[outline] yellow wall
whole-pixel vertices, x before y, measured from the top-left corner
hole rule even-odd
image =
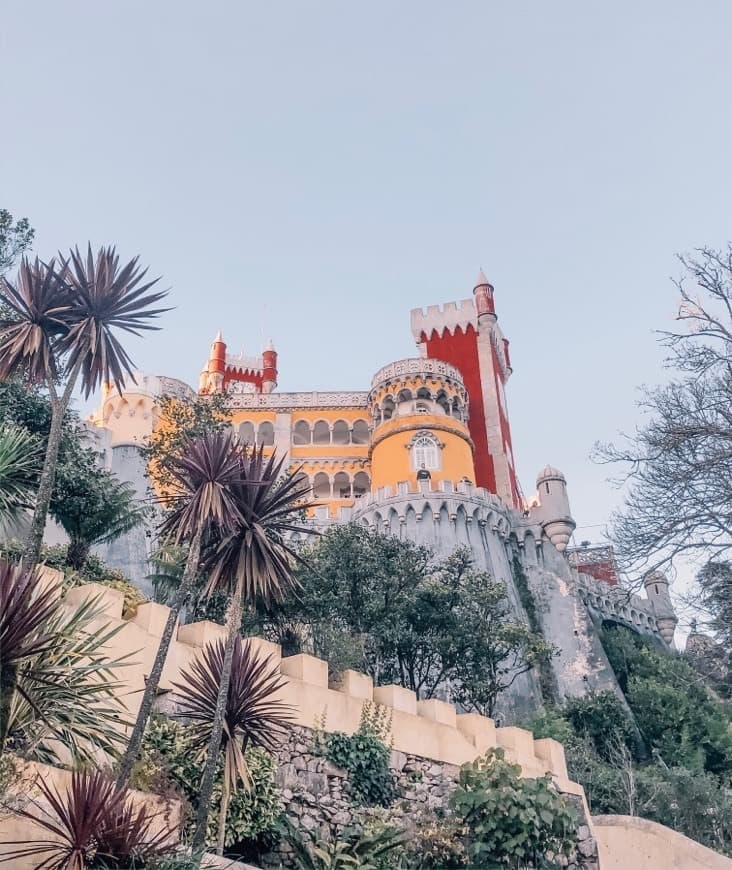
[[[384,486],[394,486],[397,482],[408,481],[416,483],[416,469],[412,469],[412,455],[407,446],[419,431],[430,431],[445,447],[440,451],[441,467],[437,470],[431,470],[432,485],[442,480],[457,482],[466,477],[474,483],[473,450],[466,427],[454,418],[434,415],[415,415],[394,418],[381,426],[374,432],[371,465],[373,491]]]

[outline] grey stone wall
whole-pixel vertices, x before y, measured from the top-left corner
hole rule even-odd
[[[456,785],[459,770],[457,766],[433,761],[419,756],[391,751],[390,765],[397,787],[397,797],[393,805],[386,810],[355,807],[349,796],[349,774],[314,751],[314,732],[310,729],[294,726],[278,751],[277,783],[281,789],[284,810],[291,823],[307,837],[327,839],[347,828],[358,827],[367,817],[383,818],[386,812],[390,823],[408,829],[420,824],[426,813],[445,815],[450,795]],[[598,870],[597,848],[586,819],[581,801],[570,795],[579,819],[577,855],[567,866],[569,870]],[[283,843],[278,850],[266,855],[264,867],[291,867],[291,849]]]

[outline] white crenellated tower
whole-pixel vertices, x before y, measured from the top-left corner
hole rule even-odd
[[[566,548],[576,525],[571,513],[567,489],[566,479],[563,473],[551,465],[547,465],[539,474],[536,481],[538,506],[531,512],[541,523],[543,531],[559,552],[563,552]]]

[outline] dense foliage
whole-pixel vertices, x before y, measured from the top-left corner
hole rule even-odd
[[[461,548],[447,559],[437,560],[427,548],[351,524],[334,528],[301,554],[305,563],[298,572],[301,589],[280,607],[261,616],[245,627],[259,629],[289,652],[310,651],[327,660],[335,671],[350,667],[370,674],[377,684],[397,683],[416,692],[419,698],[434,698],[450,682],[454,698],[467,709],[491,715],[501,694],[521,674],[547,660],[555,651],[540,635],[515,619],[504,584],[473,568],[469,551]]]
[[[154,431],[143,450],[143,454],[147,462],[148,475],[158,493],[164,492],[172,486],[174,481],[168,460],[172,457],[180,456],[189,441],[207,432],[222,431],[229,426],[229,418],[225,404],[226,398],[223,393],[184,398],[168,395],[161,396],[158,403],[159,411],[159,419]]]
[[[681,656],[664,652],[622,627],[604,629],[602,639],[624,695],[626,705],[612,692],[592,693],[567,703],[564,707],[544,713],[529,724],[537,737],[552,737],[564,743],[570,776],[583,785],[592,812],[640,815],[676,829],[717,850],[732,853],[732,727],[729,707],[710,691],[701,677]]]
[[[112,540],[144,520],[146,515],[145,506],[137,502],[131,488],[102,466],[99,453],[94,447],[79,418],[74,412],[67,410],[62,427],[58,461],[50,505],[50,513],[69,535],[71,545],[66,552],[66,564],[78,569],[83,568],[91,546],[100,542]],[[0,382],[0,424],[11,425],[34,436],[40,445],[40,454],[43,455],[50,432],[52,412],[50,399],[40,390],[17,381]]]
[[[521,777],[521,767],[504,761],[503,750],[496,750],[461,768],[458,787],[451,796],[450,803],[455,816],[461,820],[467,831],[467,851],[472,863],[477,867],[541,868],[560,867],[562,858],[570,855],[575,845],[577,818],[567,800],[554,789],[550,776],[534,779]]]
[[[134,787],[166,795],[175,794],[182,797],[189,807],[196,805],[204,763],[192,748],[188,728],[161,716],[155,716],[149,720],[143,746],[143,752],[134,770],[131,783]],[[280,795],[274,781],[275,765],[273,758],[262,749],[248,748],[245,753],[251,781],[251,790],[240,789],[231,795],[226,822],[225,841],[229,852],[247,857],[255,857],[259,851],[272,843],[277,834],[281,817]],[[216,843],[219,820],[219,807],[223,781],[224,767],[223,758],[217,769],[214,792],[208,824],[207,846],[212,846]],[[192,825],[189,817],[187,829],[190,834]]]
[[[324,744],[325,754],[332,763],[349,772],[348,787],[351,798],[355,803],[367,806],[389,806],[396,797],[395,781],[389,767],[391,719],[385,708],[372,704],[364,704],[359,727],[353,734],[335,732],[325,735],[319,734],[317,739]]]

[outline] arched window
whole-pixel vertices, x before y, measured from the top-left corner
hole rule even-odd
[[[354,497],[359,497],[366,494],[370,489],[370,480],[368,474],[363,471],[359,471],[354,475],[353,482],[353,493]]]
[[[382,404],[382,420],[385,421],[389,420],[393,417],[395,408],[395,404],[393,398],[390,396],[388,396],[383,399]]]
[[[330,444],[330,428],[327,422],[322,420],[316,422],[313,431],[313,444]]]
[[[422,399],[430,401],[432,397],[430,392],[428,388],[424,387],[420,387],[417,391],[417,399]]]
[[[332,437],[332,444],[344,445],[348,444],[350,440],[350,431],[347,422],[343,420],[338,420],[333,424]]]
[[[299,420],[294,425],[292,435],[292,441],[293,445],[309,445],[311,442],[311,433],[310,424],[304,420]]]
[[[313,482],[313,494],[316,499],[330,499],[331,495],[331,487],[328,475],[323,472],[318,472],[315,476]]]
[[[346,499],[351,497],[351,482],[347,473],[342,471],[335,474],[333,481],[333,494],[335,498]]]
[[[437,470],[440,466],[440,448],[436,439],[430,435],[426,434],[422,434],[415,437],[411,443],[412,465],[415,470],[419,469],[424,465],[427,470]]]
[[[268,421],[261,422],[258,427],[257,440],[258,444],[266,446],[270,446],[274,445],[274,427],[272,423]]]
[[[250,421],[244,421],[239,425],[238,434],[239,439],[242,444],[253,445],[255,438],[255,432],[253,423]]]
[[[352,444],[364,445],[369,443],[369,430],[368,423],[364,420],[357,420],[353,423],[352,434]]]
[[[449,415],[450,411],[449,400],[446,393],[444,391],[440,391],[437,396],[436,399],[437,404],[440,406],[446,415]]]
[[[412,391],[404,387],[399,393],[397,397],[397,402],[401,404],[402,403],[411,402],[413,398]]]

